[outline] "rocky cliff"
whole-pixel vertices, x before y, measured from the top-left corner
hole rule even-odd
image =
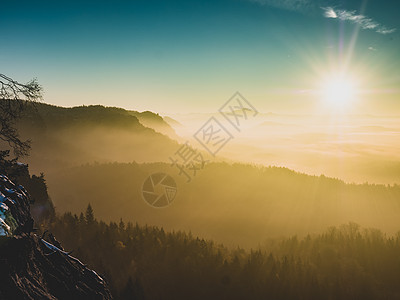
[[[30,197],[27,191],[21,186],[15,184],[4,175],[0,175],[0,299],[105,299],[112,299],[111,295],[104,279],[77,259],[66,252],[53,236],[37,235],[33,229],[33,221],[30,211]]]

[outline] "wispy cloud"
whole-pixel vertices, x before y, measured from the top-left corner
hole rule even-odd
[[[295,11],[303,11],[307,9],[311,4],[312,6],[312,1],[308,0],[250,0],[251,2],[255,2],[260,4],[262,5],[266,5],[278,8]]]
[[[378,33],[383,34],[389,34],[395,32],[396,30],[395,28],[389,29],[381,24],[366,16],[356,13],[356,11],[350,11],[338,9],[331,7],[322,7],[324,17],[329,18],[336,18],[340,20],[347,21],[359,25],[363,29],[367,29],[374,30]]]
[[[324,11],[324,17],[329,18],[336,18],[338,17],[336,13],[332,8],[328,7],[326,8],[322,8]]]
[[[378,33],[383,34],[389,34],[395,32],[397,28],[388,28],[381,24],[377,22],[371,18],[361,14],[357,14],[357,12],[353,10],[351,11],[343,9],[337,9],[331,6],[322,6],[328,1],[320,0],[249,0],[249,1],[269,6],[283,9],[287,10],[303,12],[304,13],[308,13],[317,9],[321,6],[323,12],[323,16],[327,18],[332,18],[350,22],[359,25],[362,29],[366,29],[373,30]]]

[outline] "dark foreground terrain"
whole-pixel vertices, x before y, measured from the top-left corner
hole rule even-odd
[[[41,236],[34,233],[33,226],[34,222],[30,212],[31,198],[23,186],[16,185],[4,175],[0,175],[0,299],[111,299],[111,295],[103,278],[94,271],[90,269],[76,258],[65,252],[60,244],[53,235]]]

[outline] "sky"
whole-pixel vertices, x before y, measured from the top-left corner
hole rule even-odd
[[[150,110],[164,114],[175,113],[216,111],[234,92],[239,91],[260,111],[309,113],[315,110],[321,97],[315,92],[323,78],[342,72],[356,78],[358,97],[352,111],[361,113],[400,114],[400,17],[400,1],[358,0],[339,1],[321,0],[197,0],[165,1],[160,0],[102,1],[26,1],[22,0],[2,2],[0,13],[0,25],[2,36],[0,43],[0,72],[21,82],[36,78],[43,85],[45,102],[63,106],[100,104],[142,111]]]

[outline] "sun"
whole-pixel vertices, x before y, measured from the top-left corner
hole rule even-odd
[[[327,78],[322,82],[321,87],[321,93],[322,99],[330,105],[336,107],[342,107],[347,105],[351,102],[354,101],[357,93],[357,85],[355,80],[349,76],[339,75],[335,75]]]

